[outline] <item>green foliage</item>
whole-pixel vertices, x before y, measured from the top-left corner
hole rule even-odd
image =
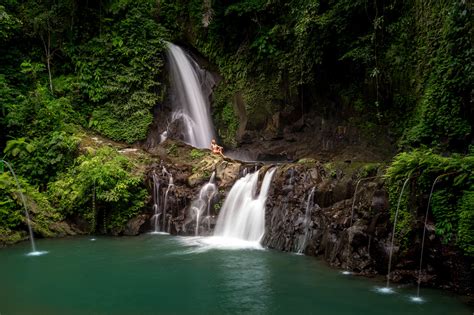
[[[195,160],[196,159],[200,159],[205,156],[205,153],[203,151],[196,149],[192,149],[190,153],[190,155],[191,159]]]
[[[176,144],[174,143],[172,143],[167,149],[166,151],[168,155],[175,156],[177,156],[178,152],[178,148]]]
[[[447,2],[441,1],[430,5],[430,10],[417,11],[412,9],[407,16],[392,27],[391,32],[397,35],[401,43],[393,46],[388,57],[397,61],[392,63],[399,80],[412,83],[411,86],[403,86],[397,93],[398,100],[404,99],[409,100],[404,107],[413,113],[405,130],[400,145],[405,146],[418,146],[425,144],[437,147],[441,149],[464,150],[466,141],[472,133],[471,126],[472,122],[468,117],[473,114],[469,104],[471,89],[474,78],[472,67],[474,56],[471,43],[472,31],[472,16],[469,12],[468,3],[464,1],[457,1]],[[410,74],[406,73],[407,63],[419,70]],[[407,51],[407,47],[418,47],[413,51]]]
[[[11,37],[14,32],[18,29],[21,24],[20,20],[8,12],[4,6],[0,4],[0,40],[3,41]]]
[[[17,103],[7,105],[7,113],[5,120],[7,126],[13,139],[8,141],[4,150],[7,157],[16,160],[16,169],[18,173],[36,184],[45,184],[60,171],[65,169],[71,164],[76,152],[79,140],[75,133],[75,129],[70,122],[74,119],[75,115],[71,107],[70,99],[66,97],[53,98],[45,87],[39,86],[26,97],[19,97]]]
[[[23,206],[21,202],[21,198],[17,190],[15,181],[12,176],[7,173],[2,173],[4,174],[0,174],[0,189],[1,193],[0,206],[0,226],[3,228],[7,228],[9,229],[17,227],[21,223],[22,223],[25,216]]]
[[[21,70],[20,69],[21,73],[29,75],[33,78],[32,79],[36,80],[39,74],[45,71],[45,65],[42,63],[33,62],[30,60],[24,60],[21,64],[20,66]]]
[[[107,218],[104,232],[121,227],[143,207],[146,191],[143,186],[141,174],[135,174],[133,163],[112,150],[101,149],[94,155],[77,156],[79,140],[77,135],[78,125],[92,128],[116,140],[132,142],[145,138],[152,119],[152,108],[160,101],[163,94],[162,80],[164,40],[167,31],[156,21],[156,1],[139,1],[118,0],[88,4],[70,0],[48,1],[9,1],[0,5],[0,64],[0,125],[5,132],[0,135],[0,147],[8,160],[14,161],[14,167],[29,195],[37,194],[31,207],[35,222],[35,229],[44,235],[51,235],[47,225],[65,218],[69,219],[81,216],[92,222],[90,199],[92,187],[97,187],[97,212]],[[24,234],[16,232],[26,228],[19,220],[23,215],[14,194],[8,192],[0,198],[1,221],[9,226],[0,226],[1,233],[18,240]],[[62,213],[46,216],[51,207],[43,192],[45,191]]]
[[[129,1],[114,1],[110,6],[103,33],[78,47],[71,48],[70,54],[79,73],[80,87],[83,94],[83,101],[88,108],[90,117],[89,126],[110,138],[131,143],[145,138],[148,128],[152,121],[152,109],[160,99],[160,84],[158,79],[163,66],[163,57],[165,30],[156,22],[151,14],[153,2],[145,2],[133,3]]]
[[[225,14],[228,15],[235,13],[236,15],[241,16],[247,14],[251,14],[255,12],[263,11],[267,6],[268,1],[264,0],[243,0],[241,1],[237,1],[236,3],[232,4],[226,9]]]
[[[472,254],[472,239],[471,235],[474,228],[472,217],[472,193],[474,189],[474,155],[465,156],[455,155],[444,157],[436,154],[429,150],[415,150],[401,153],[395,157],[386,174],[388,184],[392,217],[394,216],[402,184],[407,178],[411,178],[411,184],[402,198],[397,226],[397,230],[405,240],[408,234],[412,231],[418,205],[422,205],[420,214],[424,214],[428,195],[436,178],[437,180],[430,207],[437,233],[444,242],[454,242],[465,250],[466,254]]]
[[[460,245],[465,251],[469,256],[474,256],[474,197],[474,187],[471,187],[471,190],[464,193],[463,196],[459,202],[459,209],[458,236],[458,241]]]
[[[150,110],[158,99],[156,95],[146,92],[136,92],[130,96],[126,104],[120,106],[114,103],[107,103],[101,108],[93,111],[89,126],[106,135],[111,139],[124,141],[131,143],[141,139],[145,139],[147,134],[149,125],[151,124],[153,119]],[[112,115],[119,108],[123,111]]]
[[[76,117],[71,105],[71,99],[68,97],[62,97],[56,98],[51,95],[45,86],[38,85],[34,90],[30,92],[25,96],[21,96],[17,97],[16,102],[11,104],[7,104],[7,114],[5,119],[8,127],[10,128],[10,136],[18,135],[19,136],[27,135],[30,137],[35,137],[48,135],[51,131],[70,129],[71,123]]]
[[[11,234],[16,237],[12,231],[26,226],[26,216],[20,193],[24,194],[32,223],[32,227],[35,232],[45,236],[49,236],[53,235],[51,224],[61,219],[60,214],[55,211],[49,203],[45,195],[41,193],[35,188],[29,185],[27,181],[21,177],[18,178],[22,191],[20,192],[16,183],[12,175],[8,172],[0,173],[0,231],[4,230],[7,236]]]
[[[80,215],[91,223],[97,222],[95,210],[101,213],[106,219],[105,232],[110,230],[123,228],[124,224],[144,207],[147,193],[143,181],[142,174],[135,174],[133,162],[121,155],[111,148],[104,147],[91,154],[87,154],[79,157],[74,166],[70,168],[51,184],[49,192],[54,204],[65,216]],[[92,199],[95,190],[96,210],[92,206]],[[96,226],[91,226],[91,231],[95,231]]]
[[[235,115],[232,102],[234,102],[233,91],[223,84],[220,84],[217,88],[214,93],[215,100],[214,104],[213,119],[218,133],[224,144],[231,146],[235,145],[236,135],[237,130],[239,125],[238,119]]]
[[[436,234],[442,236],[445,243],[449,242],[453,236],[453,233],[457,223],[458,217],[456,201],[455,195],[449,191],[451,189],[441,189],[433,193],[431,207],[433,215],[436,221]]]
[[[4,153],[13,157],[25,157],[34,151],[35,147],[32,143],[27,142],[25,138],[20,138],[8,141],[6,146],[4,150]]]

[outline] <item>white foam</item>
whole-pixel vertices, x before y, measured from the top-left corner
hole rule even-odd
[[[410,297],[410,301],[411,301],[415,303],[419,303],[420,304],[425,302],[426,301],[422,298],[418,296],[412,296]]]
[[[166,232],[153,231],[148,234],[155,235],[170,235],[170,234]]]
[[[122,153],[135,152],[139,150],[135,148],[126,148],[121,150],[117,151],[120,153]]]
[[[205,252],[211,250],[264,250],[260,243],[255,241],[247,241],[240,239],[236,238],[222,237],[217,236],[205,237],[201,237],[184,237],[177,239],[181,244],[185,246],[192,246],[193,248],[183,253],[194,253]]]
[[[27,256],[39,256],[44,255],[48,253],[48,251],[34,251],[33,252],[29,252],[29,253],[25,255]]]
[[[387,287],[376,287],[375,290],[377,293],[384,294],[393,294],[397,292],[392,289],[393,288]]]

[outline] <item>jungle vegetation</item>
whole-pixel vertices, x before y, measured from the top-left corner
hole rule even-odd
[[[35,204],[35,231],[46,236],[50,222],[81,216],[90,223],[90,232],[99,229],[105,233],[120,225],[143,208],[146,194],[142,174],[136,172],[134,162],[110,148],[87,153],[79,148],[85,134],[93,132],[113,140],[130,144],[143,141],[153,120],[153,108],[163,106],[168,85],[165,67],[165,41],[177,42],[208,60],[212,71],[219,72],[223,79],[215,91],[212,111],[215,125],[223,142],[229,146],[236,146],[235,135],[239,122],[232,106],[234,95],[241,92],[254,128],[258,128],[276,112],[300,116],[313,110],[328,116],[341,111],[345,120],[368,129],[387,128],[399,152],[387,172],[392,200],[406,176],[413,176],[412,193],[426,196],[435,177],[447,173],[433,199],[433,212],[437,231],[445,240],[459,245],[468,255],[474,255],[474,199],[473,90],[474,62],[472,4],[465,0],[415,1],[382,0],[110,0],[92,1],[70,0],[1,0],[0,6],[0,148],[6,160],[12,162],[27,195]],[[24,228],[20,199],[8,173],[0,172],[0,235],[6,239]],[[400,233],[408,236],[414,213],[406,207],[399,228]],[[96,221],[96,211],[107,213],[105,223]],[[97,196],[94,208],[90,201],[92,189]]]

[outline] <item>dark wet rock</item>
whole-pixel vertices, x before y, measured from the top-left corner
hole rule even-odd
[[[281,165],[274,177],[266,207],[266,233],[262,242],[267,247],[283,251],[297,252],[303,242],[306,229],[303,226],[307,194],[315,186],[314,203],[311,209],[311,221],[309,225],[309,239],[303,252],[307,255],[320,256],[332,266],[351,270],[366,275],[376,274],[385,275],[387,272],[392,226],[390,219],[388,195],[380,179],[364,181],[359,185],[357,198],[355,202],[353,224],[350,226],[351,211],[355,186],[352,175],[341,171],[326,172],[321,164],[301,164]],[[422,285],[446,287],[462,293],[471,292],[473,288],[473,275],[467,259],[459,250],[447,249],[434,234],[434,227],[429,224],[425,252]],[[393,250],[392,281],[413,283],[417,282],[421,239],[414,235],[422,235],[422,224],[413,234],[412,246],[407,248],[396,237]],[[294,182],[289,185],[290,177]]]
[[[146,221],[148,217],[146,214],[141,214],[129,220],[127,223],[123,233],[125,235],[131,236],[138,235],[140,232],[142,226]]]
[[[275,154],[261,153],[257,155],[257,160],[262,161],[267,161],[278,162],[289,161],[289,157],[285,154],[283,153]]]

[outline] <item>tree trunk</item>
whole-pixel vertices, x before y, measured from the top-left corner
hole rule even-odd
[[[46,60],[48,73],[49,82],[49,86],[51,94],[53,94],[52,76],[51,71],[51,64],[50,62],[52,57],[51,52],[51,35],[49,31],[48,32],[48,39],[47,44],[42,35],[41,37],[44,48]]]

